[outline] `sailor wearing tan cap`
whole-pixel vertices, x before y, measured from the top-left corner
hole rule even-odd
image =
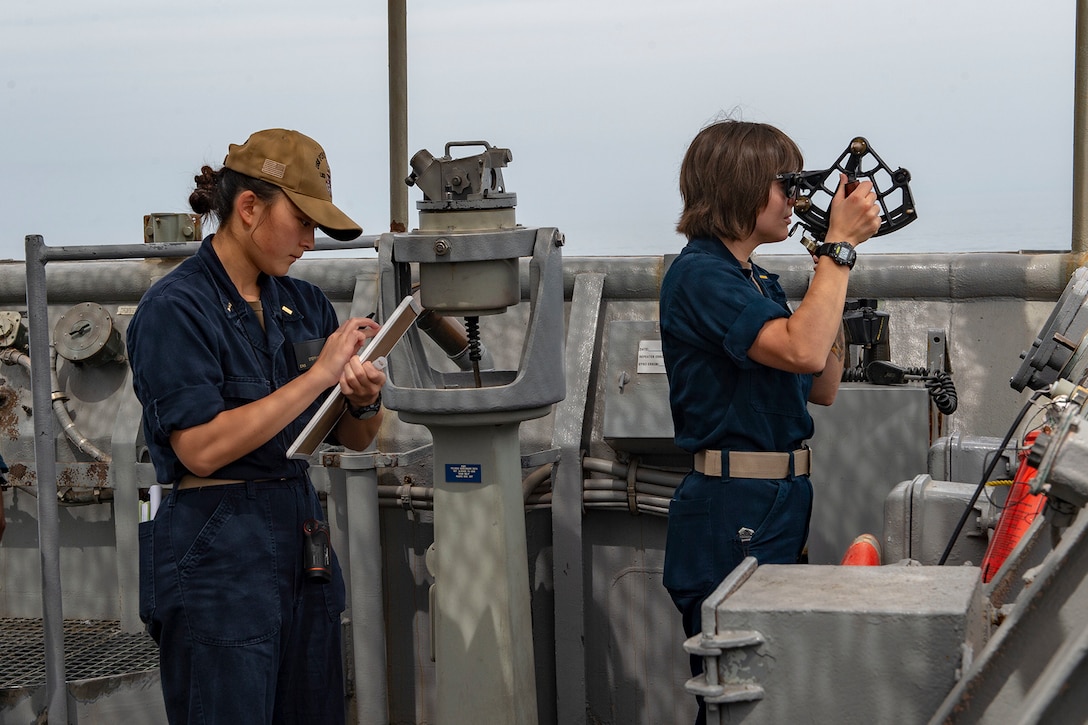
[[[306,461],[288,459],[285,452],[333,386],[339,385],[350,406],[332,434],[336,442],[357,450],[369,446],[381,422],[380,392],[386,375],[354,355],[379,326],[372,319],[352,318],[340,324],[329,300],[315,285],[286,276],[292,264],[314,246],[315,227],[339,241],[357,238],[362,228],[332,203],[332,178],[327,157],[318,142],[296,131],[273,129],[256,132],[243,144],[230,146],[222,169],[202,168],[189,202],[195,212],[216,217],[219,230],[204,240],[200,250],[152,286],[141,301],[126,334],[135,391],[143,407],[143,429],[158,483],[174,486],[152,521],[141,525],[140,614],[160,646],[161,680],[171,723],[342,723],[345,717],[339,619],[345,605],[344,582],[334,553],[328,552],[328,566],[303,566],[304,556],[328,544],[321,505],[308,476]]]

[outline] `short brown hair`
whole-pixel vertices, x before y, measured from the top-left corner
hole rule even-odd
[[[684,205],[676,230],[688,238],[709,237],[724,240],[738,240],[746,238],[754,230],[757,216],[767,204],[769,190],[777,173],[802,170],[803,158],[798,146],[782,131],[767,124],[725,120],[706,126],[695,136],[686,153],[680,170],[680,190]]]

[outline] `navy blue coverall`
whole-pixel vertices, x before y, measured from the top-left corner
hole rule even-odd
[[[670,402],[676,444],[685,451],[722,450],[723,472],[719,478],[692,471],[687,474],[670,503],[663,582],[682,615],[685,634],[689,637],[701,632],[700,605],[728,573],[750,554],[762,564],[798,563],[807,538],[813,491],[807,475],[777,480],[729,478],[727,451],[788,452],[799,449],[814,429],[806,404],[813,382],[813,375],[788,373],[751,361],[747,353],[765,323],[791,314],[784,291],[774,275],[753,264],[747,271],[720,240],[692,239],[670,266],[661,284],[660,325],[663,354],[670,385]],[[692,657],[692,674],[702,672],[702,657]],[[700,702],[700,722],[706,717]]]
[[[170,723],[342,723],[345,715],[339,617],[345,606],[344,581],[334,557],[332,582],[322,583],[303,578],[303,522],[323,518],[320,502],[308,477],[307,462],[287,459],[286,450],[324,397],[263,446],[213,473],[210,478],[243,482],[175,490],[163,502],[154,520],[140,526],[140,614],[160,647],[161,679]],[[264,327],[232,283],[207,237],[197,253],[150,287],[144,296],[126,332],[134,389],[143,407],[143,432],[159,483],[172,485],[188,472],[168,443],[171,432],[208,422],[220,412],[260,399],[301,373],[338,324],[333,306],[317,286],[288,277],[260,277]]]

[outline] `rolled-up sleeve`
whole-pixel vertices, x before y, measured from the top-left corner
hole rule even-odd
[[[739,367],[749,368],[757,364],[748,359],[748,351],[765,324],[770,320],[789,316],[788,310],[770,298],[764,297],[758,289],[743,277],[739,267],[719,263],[705,255],[691,255],[677,260],[678,271],[684,280],[683,284],[674,284],[663,288],[661,322],[663,328],[689,345],[718,354],[724,351]]]
[[[725,332],[723,339],[723,348],[739,367],[750,368],[757,364],[748,358],[748,351],[765,324],[772,320],[789,315],[781,306],[769,299],[762,297],[751,301],[738,312],[732,324]]]
[[[223,374],[217,340],[210,334],[212,326],[197,312],[167,297],[159,297],[143,301],[129,328],[128,342],[136,392],[144,407],[150,430],[162,440],[167,440],[173,431],[192,427],[209,421],[226,408],[223,393]]]

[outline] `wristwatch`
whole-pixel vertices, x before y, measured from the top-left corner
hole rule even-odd
[[[360,407],[356,407],[347,401],[346,412],[352,417],[359,420],[366,420],[376,415],[381,407],[381,393],[379,392],[378,396],[372,404]]]
[[[825,243],[818,245],[813,253],[815,257],[828,256],[835,262],[840,265],[845,266],[851,269],[855,266],[856,254],[854,247],[850,244],[846,242],[837,242],[835,243]]]

